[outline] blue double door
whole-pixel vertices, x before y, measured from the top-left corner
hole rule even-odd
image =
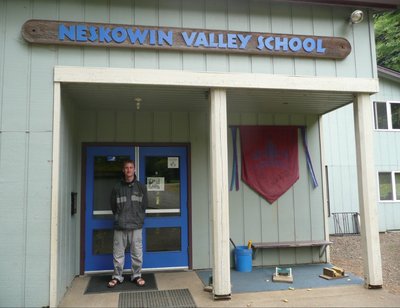
[[[85,229],[84,272],[112,270],[113,217],[110,207],[110,195],[112,187],[122,178],[122,167],[123,161],[130,159],[135,161],[137,178],[143,183],[147,185],[149,201],[143,231],[143,269],[187,268],[189,263],[188,238],[188,183],[187,160],[187,147],[173,147],[87,146],[86,150],[85,183]],[[126,253],[125,268],[129,269],[131,265],[128,246]]]

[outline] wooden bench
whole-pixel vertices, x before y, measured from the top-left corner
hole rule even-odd
[[[332,242],[331,241],[321,240],[315,240],[313,241],[296,241],[274,242],[262,242],[252,243],[252,247],[254,254],[256,253],[257,249],[263,249],[284,248],[289,248],[310,247],[320,247],[320,255],[319,255],[321,258],[325,251],[327,246],[332,244]]]

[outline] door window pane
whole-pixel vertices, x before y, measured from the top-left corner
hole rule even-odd
[[[99,230],[93,230],[93,245],[92,249],[93,255],[106,254],[112,254],[113,248],[113,230],[111,229],[103,229]]]
[[[162,228],[146,228],[146,252],[169,251],[181,251],[181,227],[164,227]]]
[[[378,129],[388,129],[388,123],[387,116],[386,103],[379,102],[375,102],[375,110],[374,114],[375,118],[375,128]]]
[[[393,193],[392,188],[391,173],[389,172],[380,172],[379,175],[379,188],[380,200],[393,200]]]
[[[392,129],[400,129],[400,104],[396,103],[391,103],[390,106],[391,110],[392,124]]]
[[[147,156],[145,159],[146,173],[145,175],[148,192],[148,199],[149,201],[148,205],[147,216],[180,216],[180,193],[181,191],[180,178],[179,157]]]
[[[400,173],[395,173],[395,177],[396,193],[396,200],[400,200]]]
[[[112,254],[113,252],[113,242],[114,230],[112,229],[96,229],[94,230],[93,231],[93,235],[92,254],[95,255],[108,254]],[[130,249],[130,247],[128,243],[125,252],[128,253]]]
[[[94,156],[94,177],[93,202],[94,200],[93,209],[93,215],[99,218],[105,215],[112,215],[110,205],[110,197],[111,191],[114,185],[121,179],[122,175],[123,162],[131,158],[128,156]]]

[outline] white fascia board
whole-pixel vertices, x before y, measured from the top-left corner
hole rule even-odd
[[[80,67],[70,67],[56,66],[54,73],[54,82],[96,83],[119,84],[134,84],[168,86],[182,86],[216,88],[270,89],[282,90],[318,91],[360,93],[377,93],[379,90],[379,84],[378,79],[372,78],[325,77],[293,76],[277,75],[253,73],[235,73],[193,72],[169,70],[139,69],[110,68]]]

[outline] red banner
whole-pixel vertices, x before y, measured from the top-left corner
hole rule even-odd
[[[269,203],[273,203],[293,185],[299,179],[298,154],[298,136],[297,127],[293,126],[240,126],[240,130],[242,161],[242,180],[246,183],[253,189],[264,197]]]

